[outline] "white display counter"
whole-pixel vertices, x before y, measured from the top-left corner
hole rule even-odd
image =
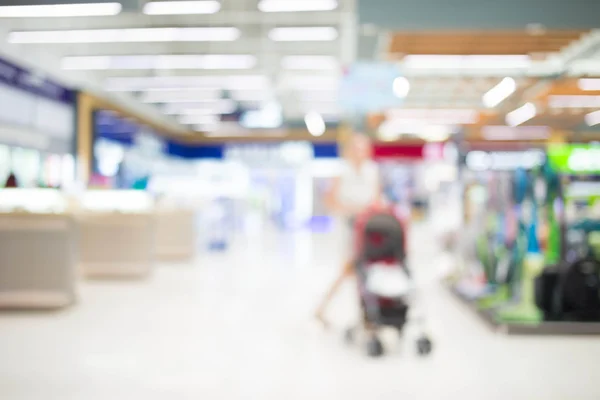
[[[180,260],[189,260],[195,257],[198,239],[196,227],[196,214],[193,209],[169,207],[160,207],[156,213],[156,254],[159,259],[163,261]]]
[[[66,307],[76,301],[76,265],[75,226],[73,218],[68,212],[68,201],[60,192],[50,189],[1,189],[0,194],[0,308],[33,309]]]
[[[139,278],[148,276],[151,272],[156,260],[155,252],[156,226],[152,199],[147,193],[140,191],[91,190],[84,193],[80,198],[81,208],[77,217],[79,224],[80,243],[79,262],[84,275],[91,278]]]

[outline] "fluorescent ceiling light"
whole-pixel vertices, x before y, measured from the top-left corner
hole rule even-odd
[[[410,83],[407,78],[403,77],[399,77],[394,80],[393,85],[393,91],[395,96],[399,98],[405,98],[408,94],[410,90]]]
[[[489,108],[493,108],[495,107],[511,95],[516,91],[516,83],[514,79],[510,77],[505,77],[502,81],[487,92],[483,96],[483,103],[485,107]]]
[[[515,127],[504,126],[500,125],[501,126],[484,126],[482,129],[482,135],[484,139],[495,141],[509,141],[532,140],[541,140],[548,139],[552,133],[548,126],[537,126]]]
[[[386,114],[386,118],[394,120],[416,121],[424,121],[435,124],[473,124],[478,122],[479,118],[479,113],[477,110],[465,109],[391,109]]]
[[[269,33],[269,38],[274,41],[293,41],[297,42],[318,41],[332,41],[338,39],[338,30],[332,27],[285,27],[283,28],[274,28]]]
[[[172,115],[195,115],[216,114],[220,115],[225,114],[229,114],[235,112],[237,108],[237,104],[233,101],[228,99],[224,99],[211,102],[197,103],[168,104],[164,106],[163,111],[165,114]]]
[[[231,112],[235,111],[235,109],[226,109],[220,110],[215,107],[210,108],[204,107],[199,108],[184,108],[178,111],[177,115],[188,116],[195,116],[214,115],[227,114]]]
[[[206,125],[215,124],[219,122],[219,117],[216,115],[186,115],[188,116],[183,116],[178,119],[179,122],[186,125]]]
[[[578,86],[581,90],[588,91],[600,91],[600,79],[595,78],[583,78],[578,80]]]
[[[172,103],[191,102],[214,101],[220,98],[222,93],[220,89],[206,89],[184,90],[179,90],[175,89],[173,90],[153,90],[145,92],[141,97],[141,101],[147,103]]]
[[[321,136],[325,133],[326,129],[326,125],[321,115],[315,112],[309,112],[305,117],[304,121],[308,130],[311,135],[316,137]]]
[[[526,104],[515,110],[511,112],[506,115],[506,122],[508,126],[515,127],[520,125],[536,116],[537,110],[533,103],[526,103]]]
[[[252,69],[256,64],[256,57],[249,55],[214,55],[150,55],[146,56],[142,55],[116,56],[83,56],[65,57],[62,61],[62,68],[66,70],[157,70],[182,69],[204,69],[208,70],[225,69]]]
[[[281,64],[284,69],[295,70],[330,70],[337,69],[339,65],[337,60],[335,57],[327,56],[287,56],[282,59]]]
[[[439,124],[432,124],[422,121],[410,121],[386,120],[379,128],[378,133],[381,139],[386,140],[395,140],[404,135],[415,135],[427,141],[443,141],[448,139],[452,134],[456,133],[456,127],[452,125]]]
[[[529,56],[525,55],[407,55],[403,60],[404,67],[411,69],[507,69],[525,69],[531,67],[531,60]]]
[[[292,12],[315,11],[330,11],[335,10],[338,6],[338,2],[335,0],[261,0],[258,5],[259,10],[263,12]]]
[[[297,91],[331,91],[339,89],[340,81],[339,76],[326,76],[304,75],[291,74],[289,77],[285,77],[284,82],[285,86]]]
[[[591,127],[592,126],[599,125],[600,123],[600,109],[599,111],[595,111],[588,114],[585,117],[586,124]]]
[[[199,42],[222,41],[236,41],[240,36],[239,29],[232,27],[202,27],[198,28],[148,28],[114,29],[74,30],[40,31],[16,31],[9,34],[8,39],[9,43],[28,44],[93,43],[162,42]]]
[[[600,108],[600,96],[590,95],[552,95],[554,96],[549,96],[548,103],[551,108]]]
[[[217,1],[205,0],[207,1],[159,1],[146,3],[143,9],[144,14],[153,15],[175,15],[198,14],[213,14],[218,12],[221,7],[220,3]]]
[[[205,75],[203,76],[161,76],[139,77],[117,77],[109,78],[104,81],[104,88],[108,91],[134,91],[157,90],[197,90],[201,88],[209,89],[248,90],[264,90],[269,87],[270,81],[265,75],[251,75],[215,76]]]
[[[112,2],[114,3],[94,3],[72,4],[35,5],[13,6],[0,6],[0,18],[29,18],[38,17],[42,18],[57,17],[75,17],[98,16],[108,16],[120,14],[122,7],[120,3]]]

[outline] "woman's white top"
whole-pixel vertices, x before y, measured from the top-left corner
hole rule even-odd
[[[380,190],[380,178],[378,166],[374,161],[365,161],[358,169],[349,163],[345,163],[340,177],[339,200],[343,206],[360,208],[369,206],[376,200]]]

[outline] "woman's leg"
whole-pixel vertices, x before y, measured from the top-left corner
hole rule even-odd
[[[353,261],[350,260],[345,263],[341,272],[328,291],[325,296],[317,310],[316,317],[324,326],[327,326],[328,324],[325,318],[325,314],[327,307],[335,295],[338,291],[342,284],[347,278],[352,276],[354,273]]]

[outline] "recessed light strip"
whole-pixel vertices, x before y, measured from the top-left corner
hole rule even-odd
[[[151,15],[185,15],[212,14],[216,13],[220,10],[221,6],[220,2],[209,0],[203,0],[201,1],[155,1],[146,3],[143,9],[144,14]]]
[[[296,42],[319,41],[332,41],[338,39],[338,30],[332,27],[284,27],[280,28],[274,28],[269,33],[269,38],[274,41],[281,41],[285,42],[289,41]]]
[[[122,7],[120,3],[113,2],[111,3],[93,3],[71,4],[32,5],[14,6],[0,6],[0,18],[45,18],[68,17],[110,16],[120,14]]]
[[[586,91],[600,91],[600,79],[596,78],[583,78],[578,80],[578,86],[581,90]]]
[[[386,118],[391,120],[418,121],[427,121],[431,123],[452,124],[471,124],[476,123],[479,119],[479,113],[477,110],[465,109],[391,109],[386,114]]]
[[[307,129],[311,135],[316,137],[321,136],[325,133],[326,129],[326,125],[321,115],[315,112],[309,112],[305,117],[305,122]]]
[[[338,6],[338,2],[335,0],[261,0],[258,5],[258,9],[263,12],[295,12],[318,11],[334,11]]]
[[[270,85],[270,81],[265,75],[246,75],[214,76],[206,75],[204,76],[162,76],[140,77],[117,77],[109,78],[104,82],[104,86],[107,91],[118,91],[122,92],[133,91],[151,91],[190,90],[211,89],[218,90],[222,89],[233,90],[266,90]]]
[[[600,109],[599,111],[595,111],[588,114],[585,117],[586,124],[591,127],[592,126],[599,125],[600,123]]]
[[[338,60],[334,57],[328,56],[287,56],[282,59],[281,65],[284,69],[293,70],[311,70],[315,71],[322,70],[334,70],[339,68]]]
[[[594,95],[552,95],[554,96],[549,96],[548,103],[551,108],[600,108],[600,96]]]
[[[551,134],[551,129],[547,126],[528,126],[524,127],[496,126],[490,126],[492,125],[482,127],[482,135],[484,139],[494,141],[510,141],[533,140],[541,140],[548,139]]]
[[[82,56],[66,57],[62,59],[62,68],[66,70],[159,70],[182,69],[203,69],[207,70],[228,69],[252,69],[256,64],[256,57],[251,55],[214,55],[149,55],[145,56],[141,55],[121,56]]]
[[[148,28],[114,29],[76,30],[36,31],[16,31],[9,33],[8,42],[19,44],[56,44],[79,43],[117,43],[156,42],[209,42],[236,41],[240,36],[240,30],[233,27],[202,27],[198,28]]]
[[[403,67],[410,69],[434,69],[438,70],[443,69],[447,70],[460,69],[472,69],[476,70],[487,69],[528,69],[531,65],[531,60],[529,56],[525,55],[407,55],[403,60]]]
[[[533,103],[526,103],[526,104],[515,110],[511,112],[506,115],[506,122],[508,126],[514,127],[518,126],[535,117],[537,113],[537,109]]]
[[[516,91],[516,83],[514,79],[510,77],[505,77],[502,81],[487,92],[483,96],[482,100],[484,105],[488,108],[494,108],[510,96]]]

